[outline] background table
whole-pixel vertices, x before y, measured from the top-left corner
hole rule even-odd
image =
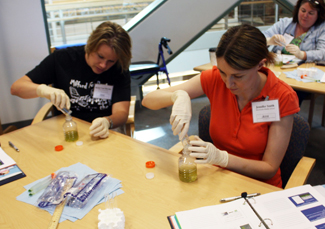
[[[124,212],[126,220],[126,228],[142,229],[147,228],[169,228],[167,216],[172,215],[179,211],[187,210],[204,206],[218,204],[221,198],[240,195],[244,191],[251,193],[258,192],[265,193],[280,190],[276,187],[211,165],[198,165],[198,180],[192,183],[182,183],[178,177],[178,160],[179,156],[167,150],[137,140],[111,130],[109,138],[95,141],[91,140],[89,132],[90,123],[85,122],[74,118],[78,125],[79,133],[79,139],[85,144],[78,146],[74,143],[64,142],[62,127],[64,120],[64,116],[58,116],[4,135],[0,136],[0,140],[3,150],[16,161],[19,167],[26,173],[27,177],[9,183],[0,187],[0,228],[46,228],[49,224],[51,217],[49,213],[36,207],[17,200],[15,198],[26,190],[22,187],[63,167],[67,167],[78,162],[82,163],[99,172],[107,173],[122,181],[122,189],[125,193],[117,197],[118,207]],[[100,204],[93,209],[82,219],[75,222],[65,221],[59,224],[59,228],[97,228],[98,209],[104,209],[104,204]],[[153,169],[145,169],[145,163],[150,160],[154,160],[157,166]],[[19,154],[7,144],[10,139],[20,150]],[[155,178],[151,180],[145,179],[145,174],[152,171],[155,173]],[[55,152],[54,147],[60,144],[64,146],[64,151]]]

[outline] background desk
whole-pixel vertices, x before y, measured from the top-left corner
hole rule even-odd
[[[244,191],[251,193],[257,192],[266,193],[281,189],[262,182],[225,170],[213,166],[203,165],[198,165],[198,180],[193,183],[182,183],[178,177],[178,155],[174,154],[167,150],[148,144],[118,133],[111,131],[108,139],[92,141],[89,136],[89,123],[74,118],[78,125],[79,133],[79,139],[85,143],[81,146],[77,146],[73,143],[64,142],[62,127],[64,116],[58,116],[4,135],[0,136],[0,140],[3,150],[14,159],[22,170],[26,173],[27,177],[9,183],[0,187],[0,228],[47,228],[51,218],[50,214],[31,205],[16,200],[16,197],[26,190],[22,187],[63,167],[66,167],[79,162],[99,172],[107,173],[122,181],[123,189],[125,193],[117,197],[118,207],[124,212],[126,220],[126,228],[140,229],[147,228],[169,228],[167,216],[172,215],[179,211],[187,210],[204,206],[218,204],[221,198],[240,195]],[[66,221],[60,224],[58,228],[97,228],[98,209],[104,209],[104,203],[92,209],[82,220],[74,222]],[[155,174],[155,179],[147,180],[144,175],[150,170],[145,168],[145,163],[148,159],[156,162],[156,166],[153,170]],[[7,145],[10,139],[20,150],[19,154]],[[54,147],[60,144],[64,145],[64,150],[59,152],[54,151]]]
[[[314,109],[314,105],[315,99],[317,95],[325,95],[325,84],[321,83],[312,82],[310,83],[305,83],[291,78],[287,78],[284,72],[291,71],[292,71],[296,68],[284,69],[279,68],[281,67],[269,66],[270,69],[277,72],[281,72],[281,75],[278,77],[292,87],[293,89],[312,93],[311,95],[311,99],[309,111],[308,121],[311,127],[312,123],[313,113]],[[212,65],[209,63],[206,64],[195,67],[194,66],[194,70],[198,71],[202,71],[207,70],[212,68]],[[325,98],[324,101],[322,119],[322,126],[324,126],[325,122],[324,107],[325,109]],[[321,70],[325,72],[325,66],[314,66]],[[300,67],[304,67],[304,64],[300,66]]]

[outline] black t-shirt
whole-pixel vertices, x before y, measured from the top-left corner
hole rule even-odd
[[[112,104],[121,101],[130,101],[130,97],[131,93],[130,88],[130,75],[129,71],[122,73],[120,68],[118,68],[116,64],[106,71],[100,74],[95,74],[85,60],[85,55],[84,46],[76,46],[58,50],[48,56],[37,66],[32,70],[26,74],[34,83],[41,84],[51,84],[55,88],[63,89],[70,99],[72,115],[85,121],[92,122],[94,118],[112,115]],[[113,87],[111,99],[93,98],[94,88],[95,84],[101,84],[114,86]]]

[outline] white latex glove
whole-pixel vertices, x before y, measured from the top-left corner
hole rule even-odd
[[[47,98],[48,99],[57,107],[62,108],[60,109],[67,108],[69,111],[70,107],[70,100],[66,93],[63,90],[51,87],[44,84],[42,84],[38,86],[36,92],[39,97]]]
[[[186,92],[182,90],[178,90],[174,92],[173,93],[171,99],[172,100],[174,104],[172,110],[172,112],[170,118],[170,123],[172,126],[173,134],[175,135],[179,135],[179,139],[181,140],[184,138],[188,131],[190,123],[192,113],[191,108],[191,100],[187,92]]]
[[[290,53],[294,55],[299,59],[300,59],[304,60],[305,58],[305,52],[303,51],[301,51],[299,47],[293,44],[290,44],[286,46],[285,49]]]
[[[97,118],[92,121],[92,124],[89,129],[90,131],[90,135],[94,137],[106,138],[109,136],[109,132],[110,122],[105,118],[104,118],[100,117],[102,118]]]
[[[267,38],[267,45],[285,46],[286,42],[286,41],[283,35],[275,34],[277,35],[273,35],[271,38]]]
[[[197,140],[194,140],[190,141],[190,147],[188,147],[188,150],[191,151],[190,156],[196,158],[200,158],[204,160],[195,160],[195,163],[199,164],[203,164],[207,163],[221,166],[222,167],[226,167],[228,164],[228,152],[226,151],[220,150],[213,145],[213,144],[209,142],[205,142],[197,136]]]

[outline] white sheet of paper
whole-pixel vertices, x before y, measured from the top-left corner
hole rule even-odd
[[[305,185],[284,190],[261,195],[249,200],[251,204],[265,222],[272,229],[300,229],[325,228],[325,197],[310,185]],[[221,228],[225,229],[244,228],[256,229],[265,228],[260,222],[258,218],[248,205],[242,198],[235,201],[223,204],[203,207],[186,211],[178,212],[176,214],[177,219],[180,224],[182,229],[188,229],[199,228],[210,229]]]
[[[290,44],[290,42],[295,38],[289,34],[286,33],[283,35],[286,41],[286,45]]]
[[[5,153],[1,147],[0,148],[0,169],[2,169],[16,164],[16,163],[10,156]]]
[[[278,121],[280,120],[279,105],[278,100],[267,100],[269,101],[264,101],[252,102],[253,121],[254,123],[265,122],[269,122]]]

